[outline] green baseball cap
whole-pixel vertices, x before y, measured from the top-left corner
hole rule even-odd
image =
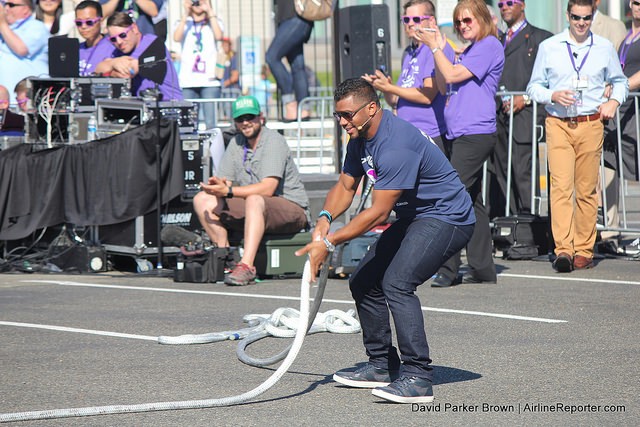
[[[247,114],[256,115],[256,116],[260,114],[260,105],[258,101],[255,97],[251,96],[243,96],[236,99],[233,104],[232,109],[232,115],[234,119]]]

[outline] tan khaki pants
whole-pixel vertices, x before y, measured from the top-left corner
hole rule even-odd
[[[570,123],[549,116],[546,120],[548,159],[551,180],[550,191],[552,231],[556,248],[555,254],[563,253],[592,257],[596,236],[596,226],[598,202],[597,187],[604,134],[601,120],[580,122],[575,127]]]

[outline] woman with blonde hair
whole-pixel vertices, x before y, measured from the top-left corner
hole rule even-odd
[[[432,50],[435,59],[436,81],[440,92],[447,95],[444,115],[447,128],[448,152],[451,163],[458,172],[472,199],[477,220],[473,235],[466,248],[469,271],[462,276],[462,283],[495,283],[497,279],[492,254],[492,240],[488,213],[483,201],[482,192],[483,165],[491,154],[497,141],[496,109],[495,98],[504,64],[504,50],[497,38],[497,29],[487,5],[482,0],[460,0],[453,11],[454,30],[459,39],[470,44],[451,62],[443,52],[447,39],[436,29],[421,29],[420,38]],[[432,287],[448,287],[457,283],[461,260],[459,252],[442,266],[432,283]]]

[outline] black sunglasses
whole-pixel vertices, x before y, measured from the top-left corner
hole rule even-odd
[[[498,3],[498,8],[502,9],[505,5],[509,7],[511,7],[515,4],[519,4],[522,2],[518,0],[509,0],[507,1]]]
[[[9,6],[7,7],[12,8],[20,6],[28,6],[25,4],[19,4],[10,2],[6,2],[5,1],[4,6]]]
[[[474,20],[470,17],[466,17],[461,20],[455,20],[454,23],[456,27],[460,27],[463,22],[466,26],[470,25],[473,21]]]
[[[633,2],[632,0],[632,5],[636,6],[640,6],[640,2],[634,0]]]
[[[367,102],[353,112],[342,112],[334,111],[333,114],[334,118],[338,121],[339,121],[343,118],[348,121],[352,121],[354,116],[361,110],[372,102],[373,101],[367,101]]]
[[[242,123],[246,121],[250,122],[256,119],[257,115],[250,114],[246,114],[233,119],[237,123]]]
[[[410,24],[408,23],[412,22],[415,24],[419,24],[423,20],[427,20],[433,18],[433,15],[413,16],[406,15],[401,17],[401,19],[404,24]]]
[[[588,22],[592,20],[593,15],[591,15],[581,16],[573,14],[570,14],[570,19],[574,21],[578,21],[582,20],[586,22]]]

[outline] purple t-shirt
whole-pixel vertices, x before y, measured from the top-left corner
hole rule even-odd
[[[163,96],[163,101],[176,100],[183,100],[183,96],[179,84],[176,70],[170,58],[170,52],[165,48],[167,61],[166,64],[167,72],[163,82],[159,85],[159,89]],[[155,83],[151,80],[144,78],[139,74],[132,79],[131,86],[131,93],[135,96],[140,96],[142,91],[155,87]],[[156,35],[144,34],[136,48],[128,56],[135,58],[139,58],[157,37]],[[119,57],[127,55],[115,48],[112,57]]]
[[[437,137],[446,132],[446,126],[444,115],[445,97],[438,93],[431,105],[415,103],[402,98],[398,98],[397,109],[397,115],[415,126],[431,137]],[[426,45],[420,45],[416,49],[411,46],[406,49],[403,57],[402,72],[398,79],[397,86],[405,88],[423,88],[423,81],[427,78],[435,78],[434,58],[432,53]],[[443,51],[447,58],[453,62],[455,53],[448,43]]]
[[[371,139],[356,138],[349,141],[343,169],[344,173],[354,177],[366,176],[373,180],[375,190],[403,190],[394,208],[398,217],[403,219],[422,218],[436,218],[450,224],[467,225],[475,223],[475,216],[470,197],[458,175],[445,156],[432,140],[413,125],[395,116],[389,111],[383,111],[383,116],[375,136]]]
[[[496,118],[495,97],[504,66],[504,49],[499,40],[491,35],[481,40],[471,44],[460,56],[456,62],[463,65],[473,74],[472,78],[460,83],[449,85],[447,89],[448,102],[445,108],[445,118],[447,126],[447,138],[452,139],[465,135],[486,134],[496,132]]]
[[[80,76],[88,76],[93,74],[97,65],[104,60],[111,57],[115,49],[113,45],[109,41],[107,37],[103,37],[94,47],[87,47],[86,42],[82,42],[80,45],[79,56],[79,64]]]

